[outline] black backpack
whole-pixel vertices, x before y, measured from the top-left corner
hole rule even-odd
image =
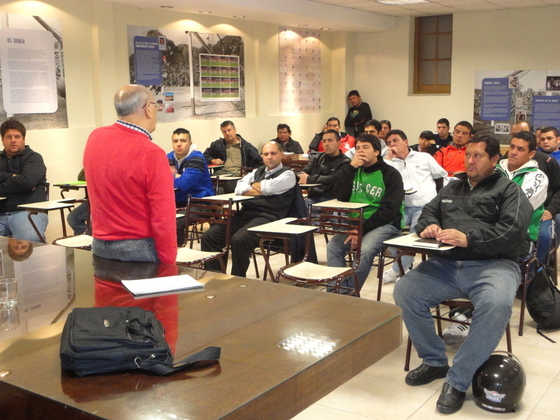
[[[532,318],[537,324],[537,332],[542,336],[552,342],[556,342],[543,334],[541,330],[560,329],[560,292],[554,284],[551,278],[552,267],[541,266],[536,272],[532,281],[528,286],[526,300],[526,305],[529,313]]]

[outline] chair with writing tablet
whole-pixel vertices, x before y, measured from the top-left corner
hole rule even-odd
[[[231,233],[231,221],[233,205],[233,201],[231,198],[226,201],[210,200],[199,198],[193,198],[189,196],[187,202],[187,206],[185,212],[185,242],[182,247],[179,247],[176,260],[176,264],[198,268],[204,268],[204,264],[210,261],[219,260],[222,272],[226,273],[227,262]],[[192,241],[190,241],[191,247],[187,247],[188,239],[192,233],[188,230],[203,223],[207,223],[211,226],[215,224],[220,224],[225,225],[225,244],[221,251],[205,251],[197,250],[192,248]]]
[[[277,273],[276,278],[277,283],[282,278],[292,281],[297,286],[316,285],[325,286],[330,291],[337,293],[350,294],[360,297],[360,287],[356,272],[360,262],[361,240],[363,233],[363,208],[356,209],[344,208],[322,207],[320,203],[310,207],[309,223],[317,227],[316,233],[329,235],[338,234],[353,230],[357,232],[358,240],[350,266],[342,267],[331,267],[309,262],[308,257],[310,247],[306,245],[306,252],[302,261],[290,264],[280,268]],[[350,276],[354,286],[341,286],[341,282]]]

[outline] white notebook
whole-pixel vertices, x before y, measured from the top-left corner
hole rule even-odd
[[[152,295],[163,294],[200,289],[204,289],[204,285],[190,276],[188,275],[178,275],[176,276],[162,277],[156,278],[132,280],[122,280],[123,285],[132,295],[137,296]]]

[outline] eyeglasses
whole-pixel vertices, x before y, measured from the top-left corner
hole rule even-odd
[[[152,104],[156,106],[157,108],[157,103],[155,102],[147,102],[143,107],[143,108],[147,108],[145,107],[149,104]]]

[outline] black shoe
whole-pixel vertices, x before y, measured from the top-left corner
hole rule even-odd
[[[435,366],[430,366],[422,363],[419,367],[409,372],[406,376],[405,380],[406,384],[411,386],[415,386],[427,384],[431,382],[436,379],[445,378],[449,367],[448,365],[439,367]]]
[[[437,402],[436,408],[439,413],[446,414],[452,414],[460,410],[463,404],[465,397],[466,393],[458,390],[446,382],[443,386],[442,391]]]

